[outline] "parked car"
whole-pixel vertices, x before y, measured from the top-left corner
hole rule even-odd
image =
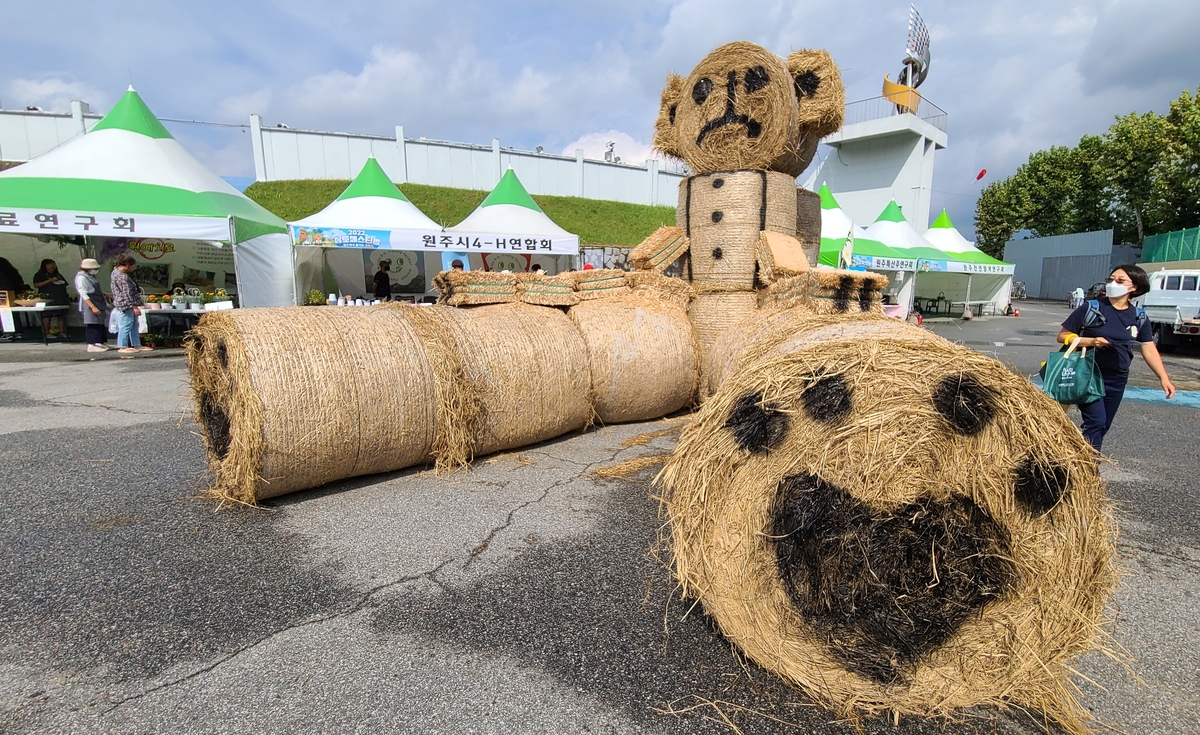
[[[1088,300],[1092,300],[1097,299],[1101,296],[1105,295],[1105,289],[1106,281],[1102,281],[1094,284],[1085,291],[1085,298]]]

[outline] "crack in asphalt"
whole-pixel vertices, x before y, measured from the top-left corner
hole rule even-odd
[[[244,653],[274,638],[293,630],[349,616],[358,613],[370,603],[373,597],[392,588],[422,579],[427,579],[441,586],[435,575],[455,559],[451,558],[446,560],[429,570],[416,574],[407,576],[370,588],[349,608],[313,618],[275,630],[211,663],[170,682],[165,682],[159,685],[116,701],[111,706],[100,713],[101,717],[108,715],[126,704],[180,685],[207,674]]]
[[[187,683],[207,674],[247,652],[279,636],[298,629],[354,615],[364,609],[376,596],[396,587],[425,579],[445,590],[446,586],[437,576],[446,567],[456,561],[457,557],[447,559],[431,569],[378,585],[367,590],[348,608],[279,628],[240,648],[179,678],[158,685],[115,701],[100,713],[99,717],[105,717],[127,704]],[[545,487],[538,497],[519,504],[510,509],[506,515],[504,522],[492,528],[482,542],[471,550],[461,568],[466,570],[473,561],[486,551],[496,536],[511,526],[517,513],[544,501],[554,489],[562,487],[585,476],[596,466],[615,461],[618,456],[631,448],[618,446],[607,458],[588,463],[582,463],[558,457],[552,457],[583,468],[572,476],[557,481]],[[481,485],[503,489],[509,484],[494,481],[478,481]]]

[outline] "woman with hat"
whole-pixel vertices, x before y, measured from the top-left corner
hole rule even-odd
[[[79,296],[79,306],[85,327],[85,341],[88,352],[100,352],[107,351],[107,304],[105,296],[96,277],[101,265],[94,259],[86,258],[81,261],[80,270],[75,276],[74,284]]]

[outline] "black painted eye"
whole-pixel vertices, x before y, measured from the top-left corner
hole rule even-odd
[[[1018,469],[1014,483],[1014,496],[1016,501],[1034,517],[1039,517],[1050,511],[1066,493],[1068,485],[1068,477],[1065,468],[1058,466],[1053,467],[1027,459]]]
[[[761,66],[749,68],[746,72],[744,81],[747,92],[755,92],[767,86],[770,80],[766,70]]]
[[[787,433],[789,417],[773,403],[764,403],[761,395],[749,394],[738,400],[725,425],[733,434],[735,439],[741,448],[752,453],[765,453],[779,444]]]
[[[852,405],[850,389],[842,375],[831,375],[818,379],[809,385],[802,396],[804,408],[809,417],[821,423],[832,424],[841,420],[850,412]]]
[[[711,94],[713,90],[713,84],[711,80],[707,78],[701,78],[694,86],[692,92],[692,98],[696,105],[700,105],[704,103]]]
[[[712,256],[714,260],[719,260],[723,258],[723,252],[722,248],[718,247],[713,249]]]
[[[670,105],[668,111],[669,119],[669,123],[673,125],[675,122],[677,107],[677,105]]]
[[[810,97],[814,96],[821,82],[820,78],[812,71],[806,71],[796,76],[794,82],[795,91],[798,98]]]
[[[992,390],[984,386],[970,374],[948,376],[940,382],[933,394],[933,401],[936,409],[948,422],[955,432],[966,436],[978,434],[992,421],[996,412],[995,395]]]

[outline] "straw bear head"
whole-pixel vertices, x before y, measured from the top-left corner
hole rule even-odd
[[[813,158],[818,140],[840,128],[844,113],[844,89],[837,67],[827,52],[818,50],[801,50],[791,53],[786,61],[760,46],[746,42],[735,42],[718,47],[701,60],[686,79],[673,73],[667,77],[654,134],[654,148],[684,161],[698,174],[727,170],[772,170],[799,176]]]

